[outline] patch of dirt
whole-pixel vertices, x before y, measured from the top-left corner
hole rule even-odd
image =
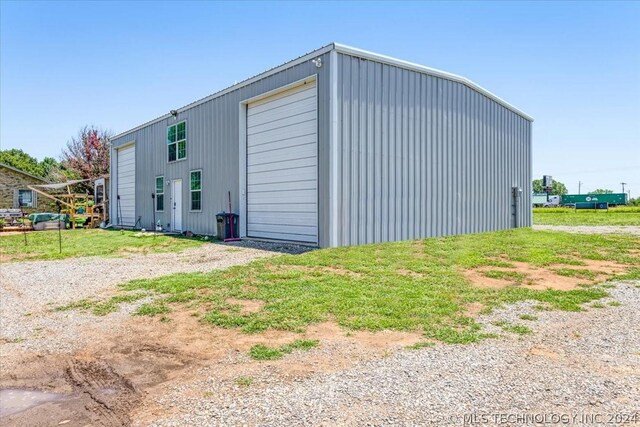
[[[222,257],[213,255],[202,254],[198,256],[184,256],[179,258],[180,262],[191,264],[206,263],[211,262],[218,261],[222,259]]]
[[[259,289],[255,286],[251,285],[246,285],[246,284],[242,286],[243,291],[246,292],[251,293],[259,291],[257,290]]]
[[[240,376],[258,377],[267,371],[283,382],[295,381],[322,372],[332,372],[349,367],[358,362],[384,356],[390,349],[407,346],[422,340],[422,333],[385,331],[375,333],[363,331],[346,332],[333,321],[309,326],[304,333],[268,330],[260,334],[246,334],[236,329],[226,329],[212,326],[195,317],[192,310],[178,310],[166,315],[164,321],[159,317],[125,317],[121,326],[108,333],[91,323],[77,329],[78,336],[89,337],[90,345],[71,354],[35,354],[23,353],[17,358],[3,359],[0,374],[0,388],[39,390],[64,394],[62,399],[37,405],[2,419],[3,424],[22,426],[55,425],[69,419],[68,425],[125,426],[134,418],[138,421],[167,415],[170,409],[159,405],[156,398],[174,387],[203,379],[201,369],[206,369],[207,374],[219,380],[235,381]],[[283,359],[265,362],[252,360],[248,356],[249,349],[256,344],[279,346],[302,338],[320,340],[319,348],[306,352],[292,354]],[[226,300],[230,302],[246,304],[257,302],[244,300]]]
[[[81,357],[53,355],[49,356],[37,355],[26,360],[7,378],[0,380],[0,387],[25,390],[36,389],[63,394],[61,399],[35,406],[3,418],[4,425],[25,426],[43,426],[56,425],[65,421],[71,425],[124,426],[130,423],[129,413],[142,399],[142,393],[130,380],[126,378],[109,362],[92,357]]]
[[[547,348],[543,347],[533,347],[528,350],[528,355],[536,356],[546,358],[551,360],[556,361],[560,360],[562,356],[556,352]]]
[[[344,268],[332,266],[315,266],[317,267],[294,265],[283,265],[277,266],[273,265],[269,265],[266,267],[273,271],[284,271],[291,270],[298,271],[306,273],[326,273],[358,278],[363,276],[361,273],[355,272]]]
[[[28,260],[33,258],[38,255],[37,254],[29,253],[20,253],[8,254],[2,253],[0,250],[0,264],[2,263],[6,263],[18,260],[23,260],[21,261]]]
[[[9,227],[6,227],[2,230],[0,230],[0,237],[4,236],[19,235],[25,234],[24,230],[10,230]],[[26,229],[26,234],[30,234],[34,232],[34,230],[32,229]]]
[[[424,277],[425,276],[421,273],[406,269],[399,269],[395,271],[397,272],[396,273],[400,275],[414,278],[418,279]]]
[[[493,267],[487,268],[483,268],[468,270],[464,271],[464,275],[466,279],[470,281],[473,285],[485,288],[500,289],[510,286],[519,286],[515,281],[503,279],[490,278],[483,275],[483,272],[489,270],[495,270],[499,267]],[[505,271],[509,271],[506,268]]]
[[[592,260],[580,259],[587,265],[583,266],[577,268],[587,269],[599,274],[605,275],[618,274],[624,273],[626,271],[631,267],[628,265],[620,264],[610,261]]]
[[[72,354],[23,354],[19,359],[3,360],[0,378],[0,388],[23,389],[33,389],[65,394],[62,399],[36,406],[2,419],[3,424],[21,426],[58,425],[59,422],[69,420],[69,425],[125,426],[131,423],[131,411],[144,403],[146,394],[160,384],[175,380],[207,357],[206,350],[215,346],[214,342],[208,341],[207,347],[203,343],[206,338],[196,332],[195,337],[189,337],[195,322],[192,317],[185,315],[180,322],[192,319],[187,325],[162,323],[158,320],[140,319],[129,319],[123,333],[109,333],[86,326],[78,330],[78,335],[92,338],[89,346]]]
[[[476,317],[484,310],[485,306],[484,304],[477,302],[473,302],[475,303],[470,303],[466,305],[465,304],[464,311],[465,315],[469,317],[475,318]]]
[[[241,307],[240,314],[250,314],[255,313],[261,311],[266,302],[259,300],[252,300],[231,298],[227,298],[225,301],[226,303],[234,305],[240,305]]]
[[[464,276],[473,284],[480,287],[500,289],[511,286],[520,286],[540,290],[552,289],[559,290],[571,290],[582,284],[592,284],[602,281],[611,275],[620,274],[627,270],[629,266],[609,261],[582,260],[586,265],[580,266],[574,266],[556,265],[543,268],[533,266],[529,263],[513,261],[505,261],[514,266],[510,267],[484,266],[474,269],[463,271]],[[554,272],[559,266],[571,270],[588,270],[596,274],[595,278],[591,279],[583,277],[564,276]],[[486,277],[484,273],[491,270],[495,271],[514,272],[524,275],[525,279],[521,281],[507,278],[503,279]]]
[[[142,246],[136,247],[137,246],[133,246],[131,247],[123,247],[117,250],[115,253],[118,256],[122,256],[140,254],[148,254],[150,250],[150,248]]]
[[[334,322],[324,322],[319,324],[309,326],[304,334],[306,338],[317,339],[322,343],[327,343],[343,341],[347,341],[375,350],[385,350],[395,347],[401,347],[412,344],[422,339],[423,335],[418,332],[404,332],[387,330],[378,332],[364,331],[346,331]]]

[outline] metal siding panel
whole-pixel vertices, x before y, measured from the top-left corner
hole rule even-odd
[[[389,241],[390,239],[390,187],[390,174],[389,170],[390,154],[390,136],[389,132],[390,116],[389,104],[391,89],[389,68],[381,65],[382,85],[378,90],[382,91],[381,98],[381,145],[381,153],[383,157],[382,161],[381,190],[382,196],[381,201],[382,205],[381,216],[381,241]]]
[[[374,195],[375,201],[373,212],[374,231],[373,242],[382,242],[382,201],[383,197],[381,189],[382,187],[382,168],[384,156],[382,152],[382,134],[383,130],[382,109],[382,64],[376,64],[374,70],[375,75],[374,79],[375,85],[371,89],[373,93],[373,122],[372,129],[375,149],[374,184],[372,191]]]
[[[395,172],[393,191],[394,223],[393,236],[393,240],[402,240],[402,153],[402,103],[403,99],[402,86],[402,79],[403,69],[395,69],[393,74],[395,86],[395,102],[393,106],[394,115],[393,116],[394,141],[393,145],[394,149],[393,162],[392,167]]]
[[[446,136],[446,125],[444,97],[443,94],[445,81],[438,78],[437,99],[437,117],[435,126],[437,131],[436,138],[436,143],[437,161],[436,166],[437,174],[436,179],[437,183],[436,198],[438,204],[438,208],[435,220],[436,222],[436,230],[435,235],[440,236],[444,234],[444,230],[443,226],[446,227],[444,213],[447,199],[446,194],[446,189],[444,185],[446,181],[443,173],[446,159],[444,156],[444,147]]]
[[[417,236],[424,237],[427,233],[426,221],[429,201],[427,197],[428,175],[428,146],[426,129],[427,123],[427,76],[419,75],[420,87],[420,96],[418,101],[418,107],[420,112],[419,121],[419,127],[420,155],[418,161],[418,166],[420,169],[420,188],[419,195],[420,217],[420,224]]]
[[[339,103],[341,111],[341,119],[340,123],[344,124],[340,133],[341,137],[340,144],[341,158],[341,164],[339,170],[339,176],[341,192],[341,201],[339,209],[341,218],[340,222],[339,239],[341,245],[348,245],[350,241],[349,231],[350,219],[349,221],[350,212],[349,208],[350,196],[349,190],[351,182],[349,171],[350,167],[351,132],[350,127],[352,121],[350,117],[352,101],[351,91],[353,88],[351,70],[351,61],[346,60],[342,61],[343,56],[338,56],[342,66],[342,76],[341,80],[342,84],[342,98],[343,102]]]
[[[239,106],[240,102],[305,78],[317,74],[318,112],[318,151],[325,155],[328,144],[328,124],[325,113],[328,104],[329,88],[329,53],[322,55],[323,67],[317,68],[310,62],[304,62],[200,104],[181,112],[177,120],[187,120],[187,159],[168,164],[166,149],[166,127],[175,121],[169,118],[148,125],[113,141],[112,145],[114,150],[120,145],[135,140],[137,145],[136,162],[136,214],[142,216],[142,227],[152,228],[153,209],[151,193],[155,191],[155,176],[163,176],[165,180],[183,178],[183,229],[200,234],[215,234],[215,213],[228,210],[227,191],[231,191],[234,212],[239,212]],[[189,171],[201,168],[203,181],[202,198],[202,212],[189,212]],[[321,201],[327,193],[326,187],[328,177],[324,167],[328,168],[328,162],[318,162],[318,189]],[[170,210],[165,208],[165,212],[156,212],[156,218],[166,227],[170,220]],[[327,212],[322,202],[318,208],[319,224],[327,222]],[[320,244],[326,246],[327,242],[324,236],[329,231],[324,229],[319,232]],[[165,205],[169,206],[171,196],[169,187],[165,187]],[[112,164],[113,171],[117,170],[115,160]]]
[[[415,95],[416,91],[415,82],[415,78],[416,74],[407,72],[408,76],[407,87],[408,85],[407,113],[404,117],[407,129],[406,146],[406,152],[405,154],[407,166],[405,170],[407,193],[407,199],[405,204],[407,213],[406,218],[406,238],[411,239],[415,239],[415,205],[416,172],[415,165],[415,153],[417,144],[415,137],[415,130],[414,123],[416,122],[415,115]]]
[[[376,203],[374,190],[375,180],[374,170],[375,164],[376,145],[374,135],[374,88],[376,87],[375,70],[375,64],[367,61],[367,66],[366,105],[366,140],[365,148],[367,152],[367,164],[366,162],[367,178],[365,183],[366,191],[366,198],[362,203],[363,208],[366,216],[366,223],[363,230],[365,242],[375,242],[374,234],[375,230],[374,217]]]
[[[523,188],[522,207],[528,206],[527,198],[530,191],[531,159],[530,122],[463,84],[339,53],[339,115],[338,132],[340,136],[339,199],[342,232],[340,242],[345,245],[502,229],[510,227],[511,186],[518,185]],[[519,217],[522,225],[530,225],[530,211],[523,208]]]
[[[432,77],[426,75],[427,83],[427,144],[428,146],[427,155],[428,153],[426,166],[430,169],[427,172],[429,182],[427,195],[429,208],[426,217],[427,225],[425,237],[435,235],[435,221],[437,204],[435,182],[436,184],[436,169],[435,132],[436,128],[435,123],[435,116],[436,88],[435,84],[436,80]]]

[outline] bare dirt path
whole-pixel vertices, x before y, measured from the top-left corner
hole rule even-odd
[[[605,226],[597,225],[599,226],[578,225],[574,226],[556,225],[533,225],[533,230],[540,230],[561,231],[580,234],[623,234],[640,235],[640,226]]]

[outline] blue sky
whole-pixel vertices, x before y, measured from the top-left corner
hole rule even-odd
[[[20,148],[37,157],[58,156],[65,142],[85,123],[120,132],[333,41],[438,68],[469,78],[536,118],[534,125],[534,177],[550,173],[576,193],[581,180],[583,191],[603,187],[618,191],[623,180],[635,196],[640,193],[640,3],[593,2],[573,3],[540,2],[404,3],[331,2],[327,3],[85,2],[1,2],[0,7],[0,141],[2,149]]]

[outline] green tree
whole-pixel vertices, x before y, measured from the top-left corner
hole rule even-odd
[[[24,152],[23,150],[18,149],[0,150],[0,162],[33,175],[45,178],[46,175],[42,164],[39,163],[37,159]]]
[[[587,193],[590,194],[612,194],[613,192],[612,190],[606,189],[597,189]]]
[[[562,183],[558,181],[554,180],[552,187],[552,194],[557,195],[563,195],[568,193],[566,186]],[[533,187],[533,193],[545,193],[544,189],[542,185],[542,179],[537,179],[532,181]]]
[[[73,176],[69,171],[67,171],[61,163],[52,157],[46,157],[40,162],[35,158],[19,149],[12,149],[8,150],[0,150],[0,162],[33,175],[41,177],[52,182],[63,181]]]

